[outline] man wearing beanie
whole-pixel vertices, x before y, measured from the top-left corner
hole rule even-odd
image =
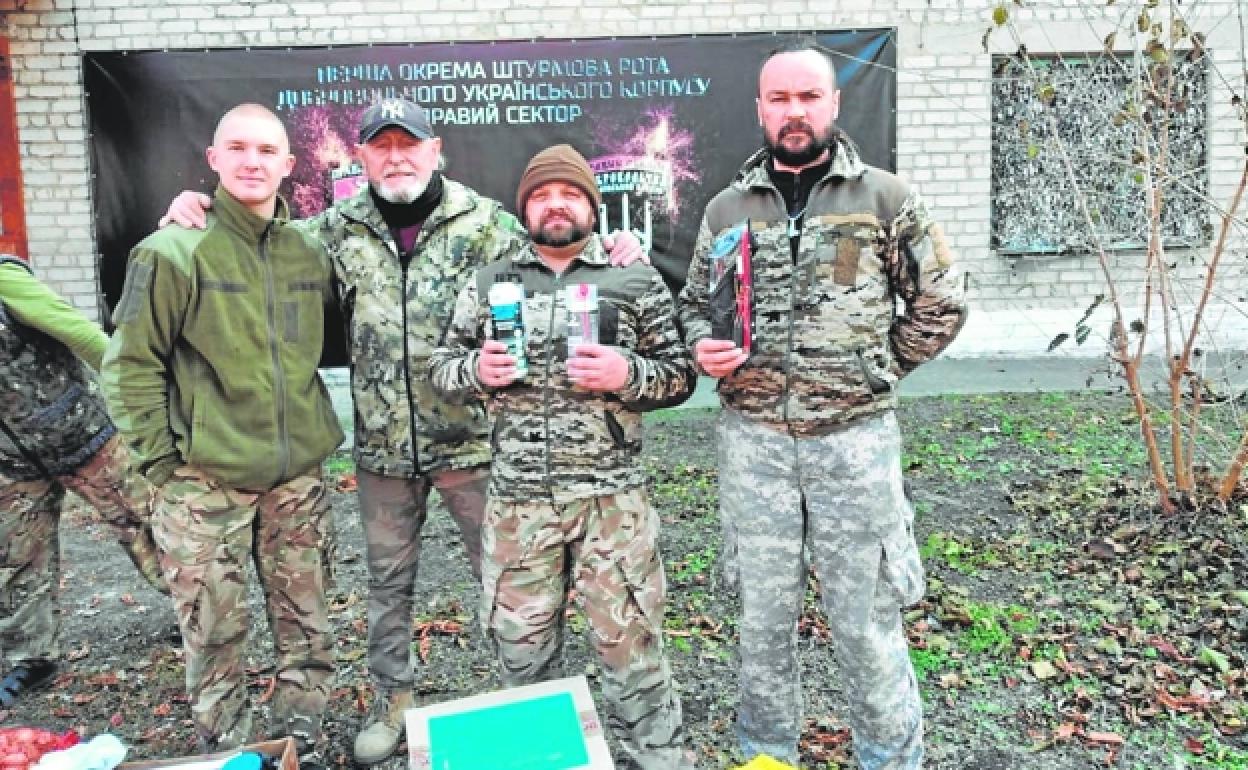
[[[528,165],[518,188],[517,206],[532,240],[521,252],[478,269],[461,290],[446,337],[430,359],[432,385],[449,398],[486,401],[493,421],[493,460],[482,540],[483,624],[500,660],[504,684],[516,686],[559,677],[567,589],[575,588],[601,668],[610,730],[619,743],[621,766],[658,770],[687,767],[680,707],[662,644],[665,580],[657,544],[658,516],[648,503],[641,459],[642,412],[683,402],[697,383],[692,362],[676,330],[672,297],[655,269],[641,263],[610,270],[594,227],[600,194],[586,160],[568,145],[558,145],[537,154]],[[499,282],[522,284],[527,374],[518,375],[515,357],[493,335],[488,295]],[[585,317],[570,315],[570,301],[597,295],[597,343],[581,342],[570,355],[567,329]]]
[[[456,406],[440,397],[430,386],[426,367],[459,290],[474,269],[525,248],[525,230],[502,205],[441,174],[441,143],[424,109],[405,99],[384,99],[361,115],[356,153],[369,185],[303,224],[330,250],[335,286],[347,324],[355,431],[354,454],[369,573],[369,669],[376,688],[372,709],[354,743],[354,760],[368,766],[392,756],[404,732],[403,711],[416,705],[413,691],[412,624],[416,576],[429,494],[434,488],[457,524],[474,577],[480,578],[480,533],[490,457],[485,411],[479,402]],[[185,191],[172,205],[167,218],[187,227],[202,226],[207,198]],[[637,240],[632,235],[619,238],[611,258],[626,263],[641,255]]]

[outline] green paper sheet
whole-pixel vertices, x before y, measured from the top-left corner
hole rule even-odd
[[[566,692],[429,719],[429,728],[432,770],[566,770],[587,765],[589,760],[584,736],[571,694]]]

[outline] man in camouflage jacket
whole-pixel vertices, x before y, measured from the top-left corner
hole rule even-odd
[[[640,461],[642,411],[682,402],[691,393],[697,378],[674,325],[672,299],[656,270],[641,264],[611,269],[592,227],[600,195],[587,162],[564,144],[535,155],[521,180],[517,203],[534,243],[512,257],[481,268],[461,290],[444,344],[431,357],[432,384],[450,397],[486,397],[493,421],[491,481],[483,531],[483,623],[501,661],[503,683],[513,687],[559,676],[568,575],[588,621],[591,641],[602,667],[609,726],[623,751],[622,766],[658,770],[685,767],[680,704],[662,646],[665,583],[657,543],[658,518],[645,496],[646,477]],[[517,379],[516,362],[499,341],[490,338],[489,288],[499,281],[523,284],[528,376]],[[580,344],[569,357],[567,289],[595,284],[600,303],[599,344]]]
[[[441,174],[442,148],[424,109],[405,99],[384,99],[361,115],[356,155],[369,182],[357,194],[300,223],[328,248],[334,271],[334,286],[346,323],[354,414],[354,447],[360,511],[366,542],[369,573],[369,669],[377,689],[372,709],[354,743],[354,759],[365,766],[381,762],[395,752],[403,733],[403,712],[413,706],[412,617],[416,576],[429,494],[435,488],[458,527],[474,577],[480,578],[480,533],[490,457],[484,410],[480,403],[452,404],[433,391],[427,376],[428,357],[445,330],[458,292],[474,269],[522,250],[527,238],[523,227],[501,204]],[[169,218],[187,227],[202,227],[206,201],[196,193],[183,193],[170,208]],[[621,239],[611,256],[627,261],[637,243]]]
[[[703,372],[718,378],[723,411],[719,434],[721,514],[742,597],[740,692],[737,732],[746,759],[762,752],[796,765],[801,713],[794,631],[807,580],[804,551],[814,563],[847,695],[856,756],[864,770],[919,768],[922,758],[921,703],[898,611],[923,596],[923,573],[911,528],[913,512],[903,492],[898,425],[894,415],[898,379],[937,354],[955,337],[965,317],[960,278],[940,230],[916,192],[892,174],[864,165],[851,141],[834,127],[839,101],[832,64],[819,50],[805,45],[771,54],[760,71],[758,113],[767,144],[707,206],[679,306],[687,343]],[[711,338],[710,255],[729,251],[744,224],[753,242],[753,341],[748,354],[732,340]]]
[[[439,173],[441,146],[422,108],[404,100],[389,100],[369,109],[362,118],[357,153],[370,184],[307,223],[330,252],[350,353],[358,496],[366,542],[369,573],[369,669],[378,690],[373,710],[354,744],[354,758],[361,764],[374,764],[392,755],[403,731],[403,711],[413,706],[412,617],[416,576],[430,490],[437,489],[461,536],[474,577],[480,578],[480,532],[490,456],[481,404],[453,405],[433,392],[427,376],[428,359],[449,320],[457,292],[476,267],[519,250],[524,242],[523,228],[500,204]]]
[[[0,711],[9,709],[18,695],[47,682],[55,671],[59,654],[59,562],[58,523],[66,488],[75,492],[98,511],[150,585],[167,594],[150,527],[151,487],[132,465],[130,454],[108,416],[97,384],[83,363],[98,369],[108,340],[100,328],[36,278],[25,263],[15,257],[0,255],[0,446],[0,656],[8,671],[0,683]]]

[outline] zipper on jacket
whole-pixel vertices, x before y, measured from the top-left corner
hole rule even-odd
[[[269,253],[269,240],[273,225],[271,221],[266,227],[260,238],[258,252],[265,276],[266,308],[270,349],[274,372],[274,385],[277,434],[278,483],[286,481],[289,472],[290,456],[289,438],[287,429],[286,398],[286,382],[280,356],[280,348],[278,344],[277,313],[277,301],[272,264]]]
[[[545,442],[546,446],[545,459],[547,486],[552,499],[554,498],[554,481],[552,473],[551,457],[552,451],[550,421],[551,393],[552,389],[551,380],[551,370],[553,358],[552,343],[554,336],[556,313],[558,302],[559,290],[562,286],[563,274],[555,274],[555,280],[551,295],[550,314],[545,351],[546,364],[545,369],[545,380],[543,388],[543,410],[545,426]]]
[[[408,317],[408,263],[404,263],[401,254],[399,260],[401,271],[400,303],[402,322],[401,326],[403,341],[403,361],[402,368],[404,380],[404,385],[409,413],[409,427],[413,461],[413,475],[421,474],[419,442],[416,415],[416,409],[413,397],[409,364],[410,359],[409,348]]]
[[[796,292],[798,279],[797,258],[800,234],[796,237],[789,237],[791,260],[788,324],[784,368],[785,379],[781,399],[782,417],[787,426],[789,420],[789,407],[791,383],[791,376],[794,335],[794,320],[796,313]],[[788,220],[788,210],[782,195],[776,189],[776,195],[782,199],[782,212],[791,226],[792,220]]]

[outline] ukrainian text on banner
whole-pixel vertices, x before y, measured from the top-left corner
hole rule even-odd
[[[764,34],[398,45],[319,48],[87,53],[84,63],[94,176],[94,197],[102,288],[111,306],[120,292],[127,252],[153,228],[173,196],[182,189],[210,190],[214,180],[203,155],[219,115],[238,102],[257,102],[274,109],[287,124],[298,164],[284,191],[298,217],[315,214],[359,182],[353,154],[359,113],[379,98],[402,96],[425,105],[444,144],[450,176],[514,208],[514,192],[525,163],[538,150],[561,141],[574,145],[590,160],[604,194],[606,216],[612,229],[625,226],[650,233],[656,264],[673,287],[682,283],[703,206],[762,142],[755,107],[758,67],[765,54],[795,36]],[[893,169],[895,148],[895,33],[891,30],[814,33],[837,65],[842,97],[841,127],[858,142],[868,163]]]

